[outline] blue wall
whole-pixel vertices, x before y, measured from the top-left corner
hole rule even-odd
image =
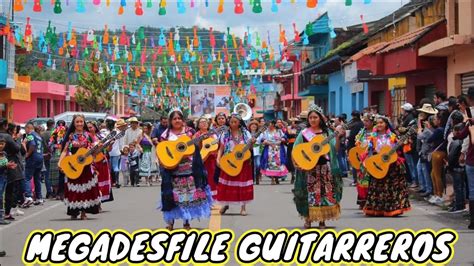
[[[363,108],[368,106],[368,88],[367,83],[364,83],[364,91],[356,93],[351,93],[351,88],[349,84],[345,82],[344,76],[341,71],[337,71],[332,73],[328,75],[329,91],[329,104],[328,108],[330,114],[341,115],[339,114],[345,113],[349,118],[352,111],[355,110],[361,111]]]

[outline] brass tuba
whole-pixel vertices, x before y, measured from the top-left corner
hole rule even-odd
[[[234,113],[238,113],[241,116],[242,120],[247,121],[252,117],[252,111],[251,107],[247,104],[243,103],[239,103],[237,104],[236,104],[233,111]]]

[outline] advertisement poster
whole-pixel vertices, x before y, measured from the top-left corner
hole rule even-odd
[[[216,113],[223,112],[228,113],[231,105],[232,98],[230,95],[230,86],[224,85],[190,85],[191,99],[191,117],[199,117],[208,114],[215,116]]]

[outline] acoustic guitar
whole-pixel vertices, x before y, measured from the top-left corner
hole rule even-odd
[[[329,153],[330,151],[330,141],[339,134],[336,132],[330,135],[326,138],[322,135],[317,135],[309,142],[305,143],[301,143],[293,147],[292,153],[292,157],[297,166],[302,169],[308,171],[314,168],[319,160],[320,157]],[[347,129],[346,124],[342,128]]]
[[[115,137],[104,143],[102,149],[106,149],[107,148],[115,142],[113,141],[115,141],[125,136],[125,131],[120,131],[120,133],[116,134]],[[106,158],[106,155],[103,153],[105,152],[100,152],[95,156],[94,163],[98,163],[102,161]],[[115,132],[114,130],[113,132]]]
[[[96,145],[89,150],[85,148],[80,148],[75,154],[67,156],[60,161],[60,167],[67,177],[71,179],[75,179],[79,178],[83,171],[86,166],[92,164],[94,160],[93,156],[98,150],[100,144],[103,144],[114,137],[117,133],[116,131],[112,131],[107,137],[103,139]]]
[[[209,137],[212,134],[216,132],[218,135],[227,128],[225,126],[219,128],[216,130],[211,130],[197,138],[193,139],[186,135],[180,136],[177,140],[171,141],[164,141],[159,143],[156,148],[156,152],[160,163],[164,168],[169,169],[173,169],[177,167],[183,158],[184,156],[188,156],[192,155],[195,151],[195,145],[200,142],[204,139]]]
[[[372,156],[368,158],[364,161],[364,166],[369,174],[376,179],[380,179],[384,178],[387,174],[391,164],[397,161],[398,157],[396,152],[403,144],[414,132],[416,128],[416,124],[411,126],[406,134],[400,138],[396,145],[392,148],[389,146],[385,146],[381,148],[378,154]]]
[[[251,153],[250,149],[253,147],[253,143],[251,142],[245,144],[239,144],[234,147],[233,151],[229,153],[222,156],[219,162],[221,170],[230,176],[234,177],[240,174],[242,170],[243,165],[245,161],[249,160],[251,157]],[[256,138],[264,131],[266,130],[266,126],[264,126],[252,137]]]
[[[367,146],[356,146],[352,148],[351,148],[348,153],[348,160],[352,167],[358,170],[359,170],[361,166],[360,155],[367,151]]]
[[[217,151],[219,147],[219,139],[215,139],[211,137],[207,138],[208,139],[203,140],[201,151],[200,151],[203,162],[206,161],[211,153]]]

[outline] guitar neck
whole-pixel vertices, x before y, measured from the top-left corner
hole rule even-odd
[[[395,145],[389,152],[388,155],[391,155],[395,153],[409,137],[411,132],[413,129],[414,128],[410,128],[409,132],[408,132],[400,138],[398,142]]]

